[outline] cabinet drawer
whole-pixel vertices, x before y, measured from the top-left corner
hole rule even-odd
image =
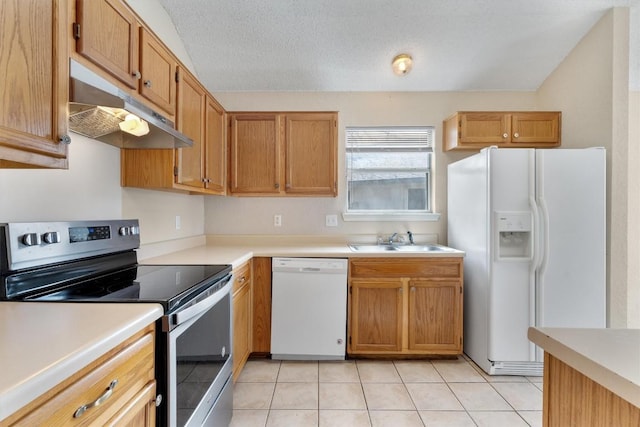
[[[351,278],[372,278],[374,277],[383,278],[421,277],[438,278],[458,278],[462,277],[462,258],[450,258],[439,257],[435,258],[351,258],[350,264],[349,274]]]
[[[247,262],[239,267],[233,270],[234,280],[233,289],[232,294],[234,294],[243,287],[243,286],[251,281],[251,262]]]
[[[104,425],[115,415],[150,382],[154,380],[154,335],[152,327],[147,333],[124,345],[119,351],[111,352],[81,371],[78,375],[49,391],[34,402],[42,402],[38,405],[27,409],[26,414],[10,425],[21,426],[45,425],[50,426],[71,426]],[[95,401],[102,396],[106,396],[108,387],[116,379],[117,383],[112,390],[112,394],[99,405],[88,409],[81,415],[74,417],[78,408]]]

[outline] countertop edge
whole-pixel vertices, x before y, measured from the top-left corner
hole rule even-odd
[[[0,422],[63,381],[81,370],[116,346],[148,325],[153,323],[163,315],[163,308],[158,304],[135,304],[140,306],[144,305],[147,309],[123,323],[120,328],[111,330],[105,335],[85,345],[73,349],[68,355],[42,370],[36,372],[31,376],[23,381],[3,391],[0,395]]]
[[[588,357],[584,354],[572,348],[568,345],[553,337],[543,329],[542,330],[531,326],[528,330],[528,338],[533,342],[555,357],[627,401],[640,408],[640,386]]]

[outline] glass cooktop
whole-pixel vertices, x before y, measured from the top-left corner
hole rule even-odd
[[[160,303],[165,307],[165,311],[178,304],[187,300],[231,272],[231,266],[227,265],[135,265],[103,276],[82,281],[60,290],[28,297],[24,300],[33,301],[68,301],[99,302],[153,302]]]

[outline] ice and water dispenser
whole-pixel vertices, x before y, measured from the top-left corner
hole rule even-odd
[[[530,212],[495,212],[496,224],[495,229],[498,234],[497,245],[497,258],[502,260],[515,259],[530,259],[532,252],[532,238],[531,234],[532,228],[532,220]]]

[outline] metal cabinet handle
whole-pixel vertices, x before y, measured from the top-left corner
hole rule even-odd
[[[73,416],[77,418],[81,416],[88,410],[92,408],[100,405],[110,398],[113,393],[113,391],[119,380],[115,379],[110,384],[104,393],[94,401],[90,403],[80,406],[75,412]]]
[[[514,133],[514,138],[518,138],[519,137],[519,133]]]
[[[159,407],[161,405],[163,398],[162,394],[158,394],[154,400],[152,401],[154,402],[156,407]]]
[[[148,88],[151,88],[152,86],[152,82],[149,80],[145,80],[144,82],[144,86]]]
[[[274,186],[275,189],[279,189],[280,186],[279,183],[275,183]]]
[[[244,276],[243,276],[239,279],[239,283],[244,283],[246,281],[246,277]]]
[[[69,144],[71,143],[71,139],[70,136],[65,134],[66,135],[61,135],[59,138],[59,142],[65,144]]]
[[[508,134],[507,133],[503,133],[503,135],[502,135],[505,140],[508,136]]]
[[[410,292],[415,292],[416,291],[416,287],[414,286],[412,286],[410,290],[412,291]]]
[[[141,73],[137,70],[132,73],[132,76],[139,80],[140,78],[141,80]]]

